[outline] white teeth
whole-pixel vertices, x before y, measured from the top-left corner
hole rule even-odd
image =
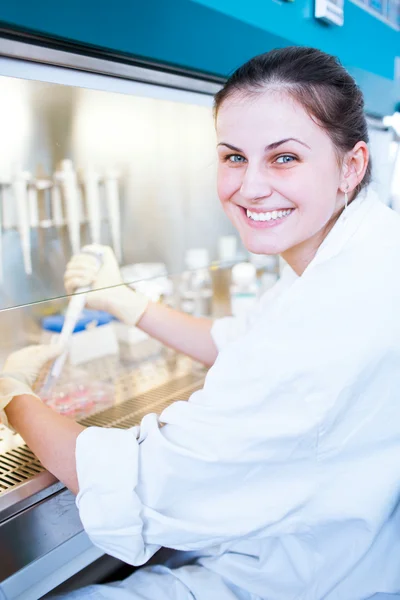
[[[247,209],[246,213],[248,218],[250,218],[255,221],[266,221],[279,219],[289,215],[292,211],[292,209],[288,209],[279,211],[272,211],[263,213],[250,211]]]

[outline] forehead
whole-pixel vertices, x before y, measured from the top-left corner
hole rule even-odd
[[[297,101],[288,94],[280,90],[269,90],[248,94],[235,94],[229,97],[224,101],[217,114],[216,126],[218,141],[223,141],[239,146],[244,143],[260,141],[264,146],[268,144],[285,138],[296,137],[309,144],[317,144],[322,142],[329,143],[329,138],[325,131],[320,127]]]

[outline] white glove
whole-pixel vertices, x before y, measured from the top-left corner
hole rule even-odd
[[[149,301],[144,295],[129,288],[123,281],[115,255],[110,247],[94,244],[83,248],[81,253],[74,255],[67,265],[64,277],[64,283],[67,294],[72,295],[78,288],[89,286],[95,291],[88,292],[86,304],[89,308],[107,311],[123,322],[129,325],[136,325],[148,306]],[[98,261],[90,252],[97,253],[101,252],[103,256],[100,270]]]
[[[5,363],[3,370],[0,374],[0,415],[1,422],[7,425],[7,419],[3,410],[15,396],[26,394],[38,397],[32,389],[37,380],[39,375],[48,362],[56,358],[62,351],[62,347],[55,344],[53,345],[39,345],[27,347],[10,354]]]

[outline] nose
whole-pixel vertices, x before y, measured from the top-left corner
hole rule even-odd
[[[272,194],[272,187],[268,179],[268,175],[265,168],[261,166],[249,163],[243,177],[240,192],[241,196],[247,201],[252,202],[256,202],[261,199],[268,197]]]

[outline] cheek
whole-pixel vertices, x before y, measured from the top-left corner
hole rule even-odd
[[[316,171],[316,174],[313,183],[313,196],[316,215],[316,218],[319,218],[321,222],[325,222],[331,218],[333,213],[336,211],[337,193],[340,182],[340,174],[338,168],[327,166],[321,166],[321,169]]]
[[[217,178],[217,190],[219,198],[222,204],[226,204],[239,189],[240,191],[242,176],[241,178],[240,169],[224,168],[224,166],[220,166],[218,169]]]
[[[294,201],[301,213],[309,213],[311,210],[316,216],[332,210],[332,202],[336,197],[338,182],[338,171],[330,165],[322,164],[318,166],[312,165],[308,165],[296,171],[294,178],[287,178],[282,187],[283,195]]]

